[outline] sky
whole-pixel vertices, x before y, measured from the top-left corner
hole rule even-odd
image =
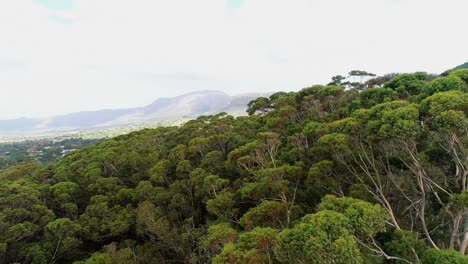
[[[358,69],[378,74],[421,71],[438,73],[468,61],[468,40],[466,15],[468,0],[212,0],[1,0],[0,5],[0,119],[49,116],[78,111],[143,106],[160,97],[170,97],[197,90],[222,90],[229,94],[252,92],[294,91],[315,84],[328,82],[332,76]]]

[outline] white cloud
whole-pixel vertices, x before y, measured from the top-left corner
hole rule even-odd
[[[429,1],[417,0],[359,0],[355,1],[341,0],[244,0],[242,5],[234,10],[229,10],[225,1],[219,0],[134,0],[75,0],[72,10],[51,10],[26,0],[0,1],[0,118],[47,115],[82,110],[143,105],[161,96],[171,96],[193,90],[208,89],[224,90],[230,93],[297,89],[313,83],[326,82],[333,74],[342,74],[354,69],[363,69],[379,73],[422,70],[439,72],[468,60],[468,37],[465,32],[465,11],[468,7],[464,0]]]

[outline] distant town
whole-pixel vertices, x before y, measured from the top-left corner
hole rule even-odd
[[[0,146],[0,168],[2,168],[16,163],[30,160],[45,164],[55,161],[73,151],[92,144],[95,144],[103,140],[101,139],[94,139],[72,138],[70,139],[54,140],[50,139],[30,140],[21,142],[1,143]]]

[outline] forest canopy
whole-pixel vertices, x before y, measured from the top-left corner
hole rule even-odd
[[[352,82],[336,75],[328,85],[313,85],[296,92],[280,92],[251,101],[248,106],[248,116],[233,117],[224,113],[200,117],[181,126],[147,129],[114,138],[71,152],[57,162],[42,165],[32,161],[21,162],[0,171],[0,263],[283,263],[467,263],[468,233],[468,69],[458,69],[439,76],[422,72],[376,76],[363,71],[353,71],[353,77],[367,77],[367,82]]]

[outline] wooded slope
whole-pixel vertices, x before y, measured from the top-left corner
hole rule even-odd
[[[165,127],[137,132],[105,141],[70,154],[57,163],[42,167],[32,163],[23,163],[0,171],[0,263],[134,263],[450,263],[467,263],[468,229],[468,156],[466,150],[468,142],[468,69],[451,72],[448,76],[439,77],[422,73],[392,75],[377,77],[365,83],[343,83],[341,78],[335,78],[330,85],[307,87],[296,93],[277,93],[267,98],[259,98],[249,103],[249,116],[235,118],[222,113],[211,116],[203,116],[180,127]]]

